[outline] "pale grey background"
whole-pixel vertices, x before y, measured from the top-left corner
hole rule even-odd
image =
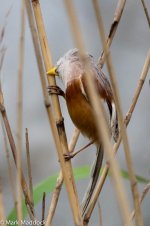
[[[24,132],[26,127],[29,129],[31,155],[33,179],[34,185],[59,170],[59,165],[52,140],[46,113],[44,107],[40,83],[34,53],[28,22],[26,20],[25,51],[24,82],[24,120],[23,124]],[[111,48],[113,60],[119,86],[124,114],[127,112],[134,93],[135,89],[149,46],[150,35],[147,22],[145,16],[140,0],[131,0],[127,1],[125,9]],[[1,0],[0,15],[0,27],[4,22],[5,15],[12,4],[12,9],[8,19],[6,30],[4,43],[7,47],[7,50],[3,67],[2,76],[2,84],[7,112],[14,135],[16,134],[15,124],[16,120],[16,87],[18,64],[18,54],[20,23],[20,1],[15,1]],[[134,164],[135,172],[140,175],[149,178],[150,176],[150,157],[149,153],[150,141],[149,137],[150,131],[150,122],[149,118],[150,112],[150,97],[149,76],[148,76],[132,118],[131,122],[128,128],[128,135]],[[53,57],[54,64],[61,55],[74,46],[68,20],[62,0],[42,0],[41,5],[50,47]],[[84,36],[87,50],[93,55],[98,58],[102,50],[92,4],[90,0],[74,0],[76,9]],[[103,220],[104,225],[113,226],[122,225],[112,185],[108,179],[102,192],[101,201]],[[4,147],[1,138],[0,153],[0,178],[1,176],[4,192],[4,200],[7,215],[12,207],[12,202],[10,186],[8,182],[8,173],[4,151]],[[71,213],[65,190],[63,190],[53,225],[70,225],[72,224]],[[117,0],[110,1],[106,0],[101,0],[101,9],[107,35],[112,21]],[[81,154],[73,160],[73,165],[76,166],[91,164],[95,156],[95,152],[88,151]],[[65,119],[65,123],[69,141],[73,130],[73,125],[69,118],[66,108],[64,100],[61,99],[62,108]],[[149,214],[150,202],[150,195],[148,195],[142,206],[145,226],[149,226],[150,218]],[[81,200],[89,179],[77,183],[80,199]],[[122,168],[126,169],[126,166],[122,149],[121,147],[118,156],[119,161]],[[90,224],[94,226],[98,225],[98,215],[96,209]],[[77,147],[80,147],[88,141],[82,137],[79,140]],[[130,201],[129,183],[125,182]],[[23,164],[25,170],[26,168],[25,155],[23,152]],[[41,217],[40,212],[41,204],[40,203],[37,212]],[[150,1],[146,0],[148,8],[150,10]],[[144,185],[139,185],[140,191],[142,191]],[[49,195],[47,198],[47,204],[49,204]],[[105,66],[103,70],[107,73]]]

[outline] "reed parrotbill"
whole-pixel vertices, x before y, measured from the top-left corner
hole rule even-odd
[[[84,215],[89,203],[98,179],[100,170],[102,164],[103,156],[103,147],[102,142],[98,139],[98,135],[96,125],[96,121],[94,117],[93,111],[88,92],[87,87],[86,73],[85,68],[81,59],[80,54],[78,49],[72,49],[67,52],[63,57],[59,59],[54,68],[50,69],[47,73],[49,75],[57,75],[61,77],[64,83],[65,87],[65,97],[68,110],[70,116],[72,120],[76,127],[80,130],[83,135],[87,136],[90,140],[94,141],[97,147],[97,152],[96,159],[93,166],[91,174],[91,180],[89,184],[88,189],[82,203],[82,210]],[[90,75],[93,76],[95,87],[101,100],[106,107],[105,107],[110,130],[113,138],[116,141],[118,134],[118,123],[116,109],[113,96],[112,90],[109,81],[101,70],[97,65],[94,60],[93,56],[85,53],[85,57],[87,58],[90,70],[91,71]],[[97,119],[101,121],[101,118]]]

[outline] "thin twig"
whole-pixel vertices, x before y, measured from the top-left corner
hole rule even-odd
[[[54,217],[55,212],[59,197],[60,193],[63,183],[63,176],[62,171],[60,171],[56,181],[55,189],[54,189],[50,205],[47,218],[46,221],[46,226],[47,226],[51,225],[53,217]],[[79,130],[76,128],[75,127],[72,138],[69,144],[69,152],[72,152],[74,149],[78,139],[79,135]]]
[[[107,48],[109,48],[111,44],[115,34],[121,18],[123,11],[125,6],[126,0],[118,0],[118,1],[114,15],[114,18],[112,23],[110,29],[107,39]],[[102,68],[106,58],[106,54],[104,48],[103,51],[98,61],[98,65],[101,69]],[[94,6],[99,7],[98,2],[97,0],[91,0],[93,1],[93,5],[96,5]],[[99,16],[98,11],[94,11],[96,12],[96,16],[98,20]]]
[[[27,163],[28,176],[29,184],[29,190],[30,194],[29,192],[30,199],[32,203],[33,207],[33,212],[34,210],[34,205],[33,194],[33,190],[32,177],[32,173],[31,164],[30,155],[29,140],[28,134],[28,130],[26,127],[25,139],[26,137],[26,149]]]
[[[139,194],[137,185],[137,181],[134,173],[133,164],[130,149],[128,139],[126,129],[126,127],[124,123],[122,110],[120,98],[119,89],[118,89],[116,77],[114,69],[112,62],[112,59],[110,51],[108,49],[105,37],[105,34],[104,27],[101,15],[100,8],[97,1],[94,1],[93,3],[96,15],[100,15],[97,18],[98,26],[101,39],[104,51],[106,54],[106,62],[110,78],[113,90],[115,100],[117,111],[118,120],[119,120],[120,131],[122,138],[125,155],[129,175],[130,183],[133,199],[134,204],[136,212],[136,216],[135,217],[137,226],[141,226],[143,225],[143,221],[140,207],[139,200]],[[97,4],[94,3],[97,2]]]
[[[18,74],[17,94],[18,99],[17,102],[17,121],[16,125],[17,143],[17,184],[17,212],[18,222],[20,226],[21,224],[21,220],[23,219],[22,210],[22,194],[20,182],[21,180],[21,171],[22,165],[21,161],[22,155],[22,137],[23,111],[23,101],[22,103],[23,97],[23,75],[24,57],[24,45],[25,27],[25,19],[24,4],[24,0],[22,0],[21,9],[21,17],[20,30],[19,49]]]
[[[65,155],[66,160],[71,159],[69,158],[73,158],[78,154],[84,150],[86,150],[86,148],[90,146],[95,142],[93,141],[89,142],[89,143],[78,150],[70,153],[66,156]]]
[[[136,88],[135,93],[133,98],[129,109],[124,120],[125,125],[128,126],[129,123],[132,116],[134,110],[139,97],[143,86],[150,66],[150,50],[149,50],[143,67],[138,83]],[[90,202],[89,205],[88,209],[85,216],[85,219],[89,220],[90,218],[96,203],[97,199],[98,198],[100,193],[102,189],[110,168],[109,164],[106,164],[103,170],[99,181],[96,187]],[[114,155],[116,153],[118,149],[122,139],[120,135],[119,135],[117,143],[114,144],[113,151]]]
[[[126,224],[126,221],[128,225],[132,225],[132,224],[129,220],[129,209],[127,201],[127,196],[126,198],[122,180],[120,173],[118,164],[116,160],[113,156],[112,151],[111,143],[110,142],[108,129],[106,121],[102,107],[102,105],[100,105],[100,99],[99,99],[96,91],[94,86],[94,82],[92,78],[94,76],[90,76],[90,71],[88,63],[84,57],[84,55],[85,49],[83,40],[80,31],[79,25],[73,4],[73,1],[69,0],[65,0],[66,9],[69,16],[71,26],[74,39],[76,44],[80,51],[81,55],[81,59],[83,59],[83,61],[85,68],[87,83],[87,87],[89,92],[89,96],[92,104],[93,110],[94,108],[95,119],[101,118],[101,122],[98,121],[100,120],[96,120],[97,129],[100,141],[102,139],[104,146],[104,150],[108,159],[109,159],[111,167],[114,183],[114,185],[119,204],[123,219]],[[88,221],[84,220],[84,225],[87,225]]]
[[[73,175],[73,171],[72,169],[71,162],[69,161],[65,161],[64,156],[65,153],[66,155],[69,151],[68,148],[67,141],[64,124],[62,114],[61,112],[59,100],[57,95],[51,95],[52,102],[54,111],[56,125],[57,129],[57,133],[58,133],[56,145],[59,143],[59,146],[57,146],[57,151],[59,158],[61,167],[63,174],[68,196],[72,211],[75,225],[82,225],[82,222],[80,208],[77,191],[76,189],[75,182]],[[52,66],[52,61],[49,48],[44,25],[39,1],[37,0],[32,0],[32,4],[36,22],[38,33],[41,46],[41,49],[46,70],[47,72]],[[54,77],[50,76],[48,76],[48,82],[50,86],[56,86],[56,81]]]
[[[139,201],[141,205],[143,201],[148,192],[149,192],[150,188],[150,183],[148,183],[145,187],[143,191],[139,200]],[[130,218],[131,221],[135,216],[135,211],[136,210],[132,211]]]
[[[44,225],[45,213],[45,203],[46,193],[44,191],[43,195],[42,204],[42,221],[41,219],[42,225]]]
[[[146,4],[144,0],[141,0],[142,5],[146,16],[146,18],[150,29],[150,18],[148,10],[146,6]]]

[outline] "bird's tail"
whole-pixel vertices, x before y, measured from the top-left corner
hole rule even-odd
[[[97,182],[99,175],[102,164],[103,158],[103,149],[102,145],[99,145],[97,149],[96,159],[93,164],[91,172],[91,178],[86,192],[83,199],[82,204],[82,215],[84,216],[85,213],[90,201],[94,190],[97,183]]]

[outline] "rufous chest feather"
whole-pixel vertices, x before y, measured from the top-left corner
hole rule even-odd
[[[97,132],[95,124],[95,121],[92,109],[90,104],[82,92],[80,85],[80,81],[76,79],[77,80],[72,81],[67,87],[66,92],[66,101],[68,109],[68,111],[72,120],[77,128],[79,128],[80,131],[88,137],[93,140],[97,140]]]

